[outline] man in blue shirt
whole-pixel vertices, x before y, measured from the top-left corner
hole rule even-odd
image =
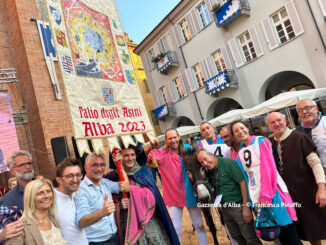
[[[3,205],[9,207],[16,206],[23,211],[24,207],[23,197],[24,195],[24,189],[27,184],[32,181],[34,176],[34,172],[32,162],[32,157],[30,153],[26,151],[21,150],[12,154],[8,157],[7,164],[10,170],[11,174],[17,178],[17,185],[9,192],[4,196],[2,201]]]
[[[114,219],[115,206],[112,199],[112,193],[119,193],[119,190],[123,192],[128,192],[130,186],[128,181],[116,183],[103,178],[106,166],[104,154],[91,153],[91,154],[87,156],[85,163],[86,176],[81,183],[79,188],[74,198],[76,206],[76,220],[80,227],[81,228],[85,228],[87,238],[90,245],[119,245],[119,240],[117,234],[117,228]],[[122,202],[123,208],[127,208],[129,199],[123,199]]]

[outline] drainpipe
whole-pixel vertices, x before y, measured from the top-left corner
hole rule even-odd
[[[193,92],[195,99],[196,103],[201,119],[203,120],[204,118],[202,114],[202,112],[199,104],[198,99],[196,95],[196,91]],[[188,68],[186,61],[184,57],[183,51],[181,46],[180,48],[181,54],[182,55],[182,59],[184,63],[186,68]],[[173,25],[175,24],[170,20],[169,15],[167,18],[169,22]]]
[[[311,14],[316,28],[321,41],[325,52],[326,52],[326,45],[321,33],[317,23],[316,20],[315,16],[312,10],[311,6],[309,2],[309,0],[306,0],[306,2],[308,6],[309,10]]]

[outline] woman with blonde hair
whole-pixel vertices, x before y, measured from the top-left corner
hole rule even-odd
[[[22,244],[31,245],[65,245],[66,243],[63,238],[58,224],[55,218],[57,210],[56,199],[55,193],[51,182],[46,179],[38,179],[29,183],[24,190],[24,211],[20,220],[24,223],[24,230],[20,235],[7,241],[6,244],[11,245],[18,245]]]

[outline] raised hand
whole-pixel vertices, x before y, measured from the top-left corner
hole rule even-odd
[[[115,212],[115,205],[113,201],[114,200],[108,200],[108,195],[106,192],[105,195],[104,202],[102,210],[104,212],[105,216],[107,216],[114,212]]]

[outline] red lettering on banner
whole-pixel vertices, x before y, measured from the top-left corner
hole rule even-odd
[[[117,108],[108,109],[102,108],[101,110],[101,114],[102,118],[108,118],[112,120],[116,118],[120,118],[120,116]]]
[[[78,107],[80,113],[80,117],[83,118],[95,118],[97,119],[99,117],[98,112],[95,108],[94,110],[91,108],[87,107],[86,109],[81,106]]]
[[[85,135],[84,133],[85,137],[89,136],[89,134],[90,132],[91,136],[94,136],[93,129],[92,131],[91,123],[89,122],[82,122],[82,123],[85,127]]]
[[[114,134],[115,132],[112,126],[113,125],[109,123],[105,125],[105,124],[96,123],[92,122],[82,122],[82,123],[84,126],[85,131],[84,135],[85,137],[92,136],[99,136],[99,132],[101,136],[107,135]]]
[[[139,108],[133,108],[129,109],[126,107],[124,107],[122,108],[123,112],[123,116],[126,117],[140,117],[142,116],[141,109]]]

